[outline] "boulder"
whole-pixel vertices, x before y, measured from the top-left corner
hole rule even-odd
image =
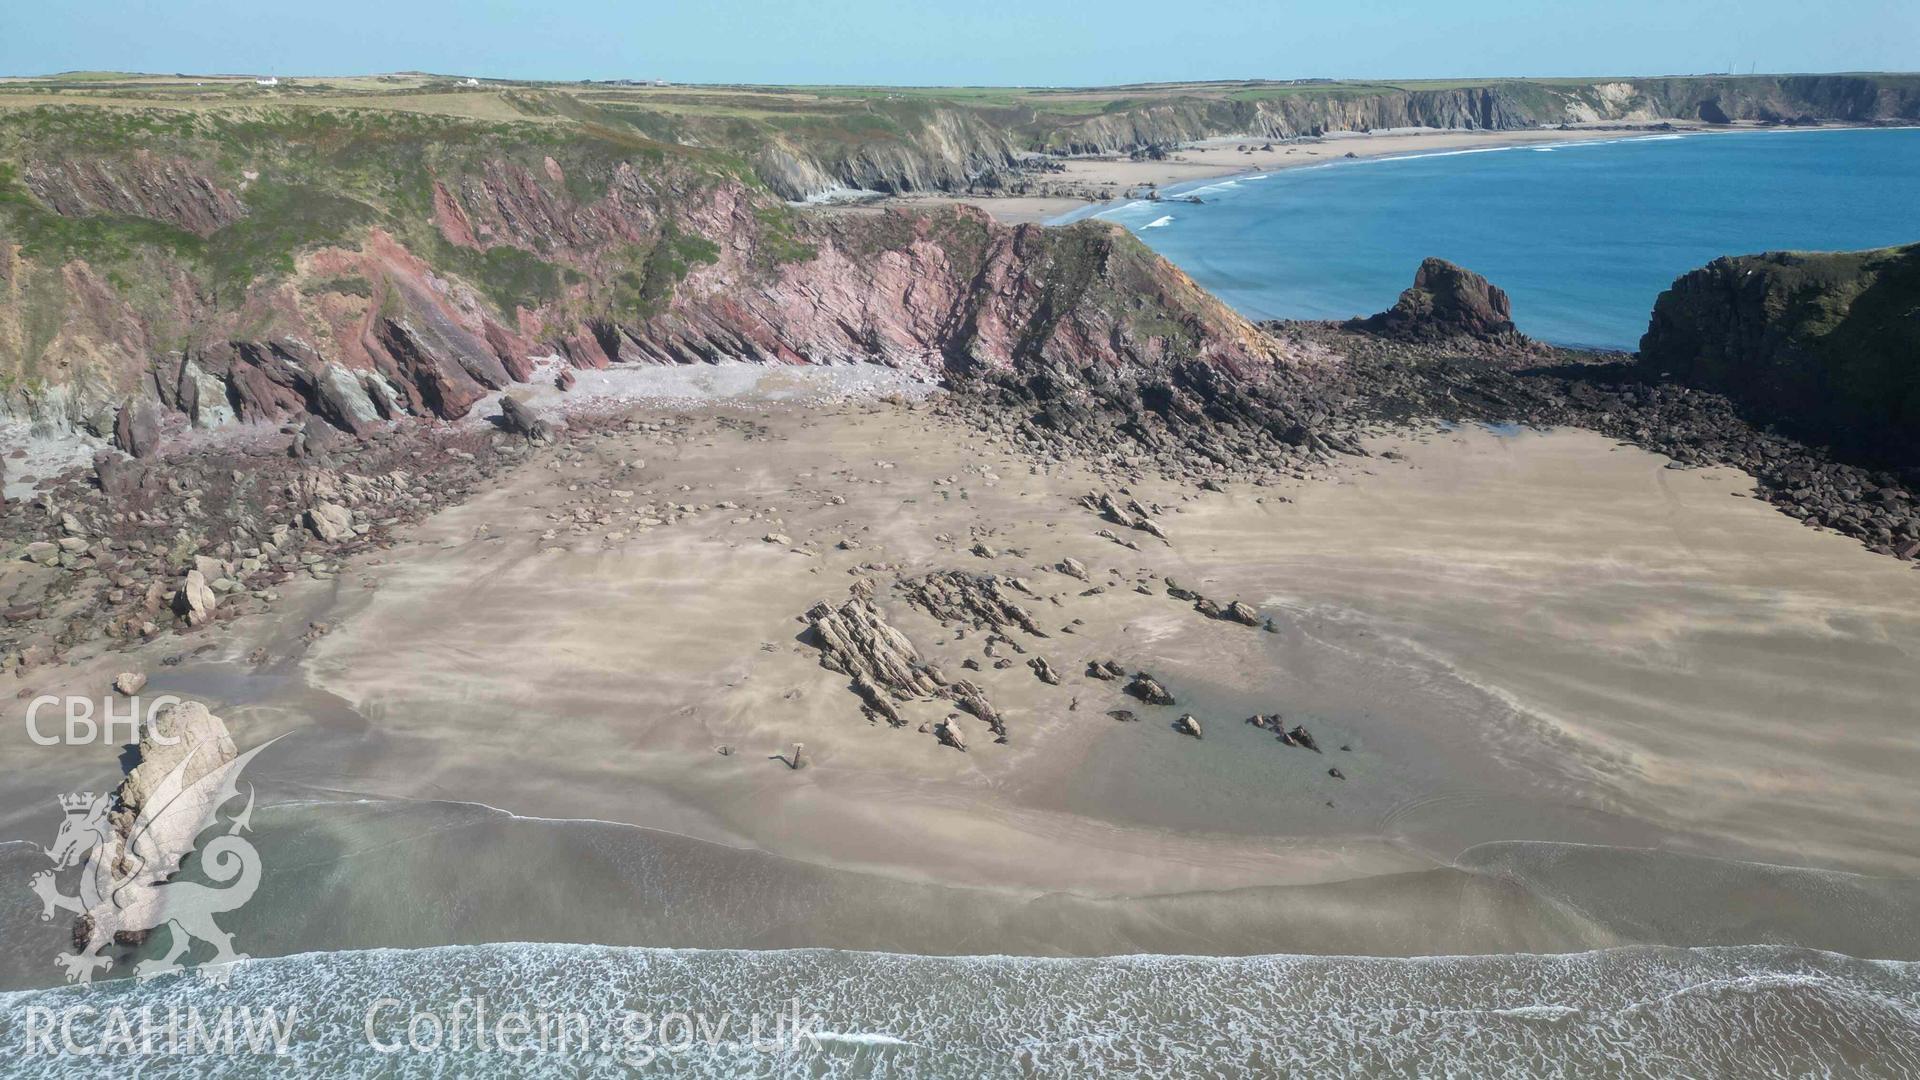
[[[330,502],[321,501],[306,510],[303,517],[305,525],[319,539],[326,542],[338,542],[353,538],[351,511]]]
[[[222,720],[198,702],[181,702],[159,713],[150,725],[145,725],[138,747],[138,762],[129,771],[116,792],[118,805],[110,819],[124,838],[154,794],[161,789],[170,773],[191,757],[181,777],[184,798],[196,798],[210,802],[219,798],[215,791],[194,791],[192,785],[236,758],[237,750]],[[143,839],[143,851],[159,863],[175,865],[193,849],[202,814],[169,812],[152,821],[156,831]],[[141,899],[116,895],[116,900]]]
[[[936,735],[942,743],[962,752],[967,752],[967,747],[963,734],[959,728],[957,716],[950,716],[941,722],[935,730]]]
[[[173,605],[175,612],[184,617],[190,626],[200,626],[211,620],[217,604],[217,597],[200,570],[191,570],[186,573],[183,584],[174,596]]]
[[[518,396],[510,394],[501,398],[501,413],[502,425],[510,432],[534,442],[546,442],[552,439],[551,425],[534,410],[532,406]]]
[[[1173,724],[1174,730],[1180,733],[1198,739],[1202,737],[1201,725],[1197,718],[1191,714],[1182,714]]]
[[[1176,703],[1172,695],[1147,673],[1137,673],[1125,689],[1126,693],[1147,704],[1161,706],[1170,706]]]
[[[113,441],[118,448],[137,459],[149,458],[157,453],[159,445],[159,426],[157,414],[152,402],[142,398],[127,400],[116,415],[113,432]]]
[[[124,672],[117,675],[113,681],[113,689],[123,696],[131,697],[137,694],[147,684],[147,676],[141,673],[129,672]]]
[[[147,469],[124,454],[107,448],[96,453],[93,460],[96,481],[103,493],[114,499],[123,499],[139,489],[146,475]]]

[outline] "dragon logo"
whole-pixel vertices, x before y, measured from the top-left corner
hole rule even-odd
[[[240,908],[251,899],[260,881],[259,852],[242,834],[249,830],[255,795],[248,784],[244,808],[225,822],[225,830],[201,844],[200,837],[221,825],[220,810],[240,795],[239,778],[245,767],[271,740],[189,781],[190,767],[209,747],[196,746],[156,785],[128,826],[115,819],[112,794],[79,793],[58,797],[65,817],[52,845],[45,850],[55,869],[38,872],[29,883],[43,903],[41,921],[50,921],[58,910],[79,915],[75,938],[80,950],[58,958],[69,982],[88,982],[115,961],[104,953],[120,935],[140,936],[165,926],[169,939],[166,954],[137,964],[136,975],[143,979],[184,970],[181,961],[196,940],[212,945],[216,954],[197,969],[204,978],[224,984],[233,964],[246,959],[214,917]],[[197,848],[203,875],[224,887],[171,879]],[[78,865],[77,893],[60,892],[58,876]]]

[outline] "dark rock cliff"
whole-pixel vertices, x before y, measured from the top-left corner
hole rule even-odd
[[[1642,363],[1648,374],[1727,394],[1759,421],[1853,456],[1889,465],[1920,466],[1920,244],[1899,248],[1847,253],[1774,253],[1721,259],[1681,277],[1659,297],[1641,345]]]

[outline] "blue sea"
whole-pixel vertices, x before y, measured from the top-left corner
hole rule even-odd
[[[1480,272],[1509,293],[1520,329],[1555,344],[1636,349],[1655,298],[1679,275],[1723,255],[1779,250],[1848,250],[1920,241],[1920,129],[1824,129],[1653,136],[1353,160],[1167,188],[1162,195],[1198,195],[1203,204],[1131,202],[1096,214],[1125,226],[1250,318],[1332,319],[1376,312],[1390,306],[1423,258],[1436,255]]]

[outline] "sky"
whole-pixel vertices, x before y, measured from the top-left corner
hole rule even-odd
[[[664,3],[647,0],[303,0],[0,0],[0,74],[45,74],[68,70],[123,70],[166,73],[355,74],[405,70],[524,79],[663,78],[678,82],[815,83],[913,85],[1108,85],[1127,82],[1263,77],[1405,78],[1686,74],[1717,71],[1920,70],[1920,0],[1152,0],[716,0]]]

